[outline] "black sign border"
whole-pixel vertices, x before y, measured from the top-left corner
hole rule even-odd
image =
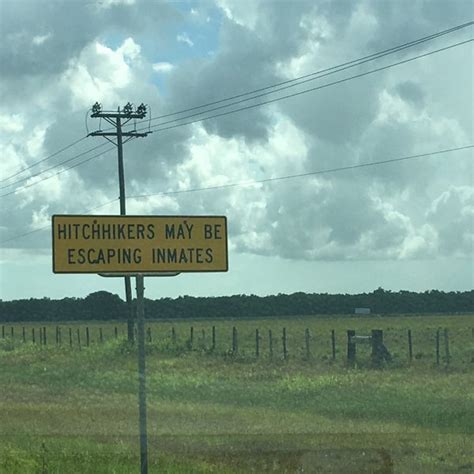
[[[163,273],[175,272],[184,273],[221,273],[228,272],[229,268],[228,261],[228,234],[227,217],[222,215],[118,215],[114,215],[68,214],[55,214],[51,216],[52,227],[51,225],[52,237],[52,269],[54,274],[94,274],[98,275],[101,273],[125,275],[131,275],[142,274],[145,276],[148,274],[157,274],[161,272],[155,270],[134,272],[102,270],[94,271],[84,271],[80,272],[74,271],[57,271],[55,268],[55,240],[54,236],[55,222],[55,218],[76,218],[80,217],[95,218],[140,218],[179,218],[177,219],[196,218],[204,219],[213,218],[219,218],[224,219],[225,233],[226,237],[225,242],[225,269],[221,270],[183,270],[179,269],[173,270],[163,270]]]

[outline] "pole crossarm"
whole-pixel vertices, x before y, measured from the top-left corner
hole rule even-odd
[[[100,112],[94,113],[89,116],[92,118],[115,118],[136,119],[142,119],[145,117],[146,113],[131,112],[120,111],[118,112]]]
[[[140,133],[132,131],[130,132],[122,132],[122,137],[145,137],[150,133],[148,132]],[[90,136],[101,136],[106,137],[111,136],[115,137],[117,136],[117,132],[107,132],[95,131],[97,132],[92,132],[87,135]]]

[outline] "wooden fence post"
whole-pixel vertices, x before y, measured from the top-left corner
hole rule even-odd
[[[385,347],[383,343],[383,330],[372,330],[371,334],[372,352],[371,357],[372,361],[372,365],[377,368],[382,367],[385,357]]]
[[[72,329],[73,328],[69,327],[69,344],[71,348],[73,344]]]
[[[352,340],[356,333],[355,330],[348,330],[347,333],[347,362],[350,367],[354,367],[356,360],[356,343]]]
[[[331,330],[331,338],[332,356],[332,360],[335,361],[336,359],[336,344],[335,329]]]
[[[99,339],[100,343],[103,343],[104,342],[103,335],[103,331],[101,327],[99,329]]]
[[[287,338],[286,328],[283,328],[282,335],[283,356],[283,357],[285,361],[288,357]]]
[[[190,349],[194,348],[193,347],[194,339],[194,328],[192,325],[190,328],[190,337],[189,341]]]
[[[412,338],[412,334],[411,329],[408,329],[408,348],[409,362],[412,363],[413,357],[413,353]]]
[[[269,357],[272,358],[273,358],[273,343],[272,330],[270,329],[268,330],[269,346]]]
[[[35,344],[36,342],[35,333],[35,329],[33,326],[32,331],[32,343]]]
[[[149,326],[147,329],[147,338],[149,343],[153,342],[152,341],[152,336],[151,329]]]
[[[22,327],[22,333],[23,343],[26,343],[26,332],[25,327]]]
[[[78,326],[77,331],[77,340],[79,349],[81,350],[81,340],[80,333],[80,329]]]
[[[446,366],[449,366],[450,362],[449,340],[449,338],[448,330],[446,327],[444,330],[444,336],[445,354]]]
[[[86,346],[89,347],[90,343],[90,339],[89,328],[90,327],[86,326]]]
[[[13,341],[14,337],[14,328],[15,327],[11,326],[11,338]]]
[[[215,351],[216,347],[216,330],[215,326],[212,326],[212,351]]]
[[[238,351],[238,337],[237,328],[234,326],[232,329],[232,353],[233,355],[237,355]]]
[[[310,358],[310,332],[308,328],[306,328],[305,331],[305,345],[306,359],[309,360]]]
[[[118,339],[118,329],[115,325],[114,329],[114,333],[115,339]]]
[[[171,333],[172,341],[175,346],[177,338],[176,336],[176,332],[174,326],[173,326],[171,330]]]
[[[43,342],[46,347],[47,344],[47,332],[46,327],[43,327]]]
[[[436,332],[435,342],[436,360],[436,365],[439,366],[440,364],[440,331],[438,328]]]
[[[255,330],[255,334],[256,354],[256,358],[259,358],[260,354],[260,338],[259,329],[257,329]]]
[[[57,325],[55,328],[55,341],[56,345],[59,345],[59,328]]]

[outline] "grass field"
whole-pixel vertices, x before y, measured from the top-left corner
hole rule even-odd
[[[152,342],[147,344],[148,410],[150,472],[217,472],[341,472],[417,473],[474,472],[474,345],[472,316],[419,317],[314,319],[180,322],[150,323]],[[22,324],[14,327],[14,342],[10,337],[10,326],[6,327],[6,338],[0,340],[0,473],[139,473],[136,353],[121,337],[124,323],[88,323],[91,345],[85,348],[84,323],[73,326],[73,347],[69,346],[68,325],[62,327],[62,345],[55,345],[55,326],[48,327],[47,346],[22,342]],[[346,329],[367,335],[371,329],[383,329],[386,344],[394,360],[381,370],[369,369],[369,347],[361,344],[356,368],[345,367]],[[447,367],[442,342],[440,366],[435,365],[435,333],[438,328],[449,329],[450,363]],[[232,327],[238,328],[239,354],[230,355]],[[407,329],[412,329],[414,358],[410,364],[407,355]],[[281,334],[284,326],[288,335],[288,359],[283,361]],[[258,327],[262,335],[260,359],[255,357],[255,331]],[[305,353],[304,329],[311,330],[310,357]],[[274,334],[274,358],[269,358],[268,329]],[[212,324],[216,327],[216,351],[210,352]],[[336,334],[336,360],[332,361],[331,330]],[[194,332],[193,351],[189,340],[191,324]],[[81,351],[75,336],[78,328],[81,335]],[[102,328],[104,343],[99,343],[98,329]],[[32,325],[24,328],[30,342]],[[175,327],[176,341],[171,338],[171,327]],[[118,328],[119,338],[115,340],[114,327]]]

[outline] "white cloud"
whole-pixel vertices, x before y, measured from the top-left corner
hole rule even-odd
[[[172,71],[175,67],[172,63],[166,62],[157,62],[159,63],[154,63],[152,67],[155,72],[162,73],[167,73]]]
[[[140,62],[140,47],[132,38],[127,38],[115,51],[99,42],[95,42],[85,48],[77,59],[72,61],[67,71],[62,75],[61,82],[62,87],[69,90],[72,97],[72,101],[75,109],[86,108],[99,99],[103,104],[113,104],[123,102],[120,92],[135,81],[134,66]]]
[[[95,0],[95,2],[98,8],[101,8],[106,9],[116,5],[126,5],[130,6],[135,4],[137,0]]]
[[[32,43],[36,46],[42,45],[43,44],[52,37],[52,34],[50,33],[46,33],[48,34],[35,36],[32,39]]]
[[[194,42],[190,39],[189,35],[185,32],[178,34],[176,38],[179,43],[183,43],[189,45],[187,46],[192,47],[194,46]]]
[[[24,120],[20,114],[0,114],[0,133],[15,133],[23,131],[24,127]]]

